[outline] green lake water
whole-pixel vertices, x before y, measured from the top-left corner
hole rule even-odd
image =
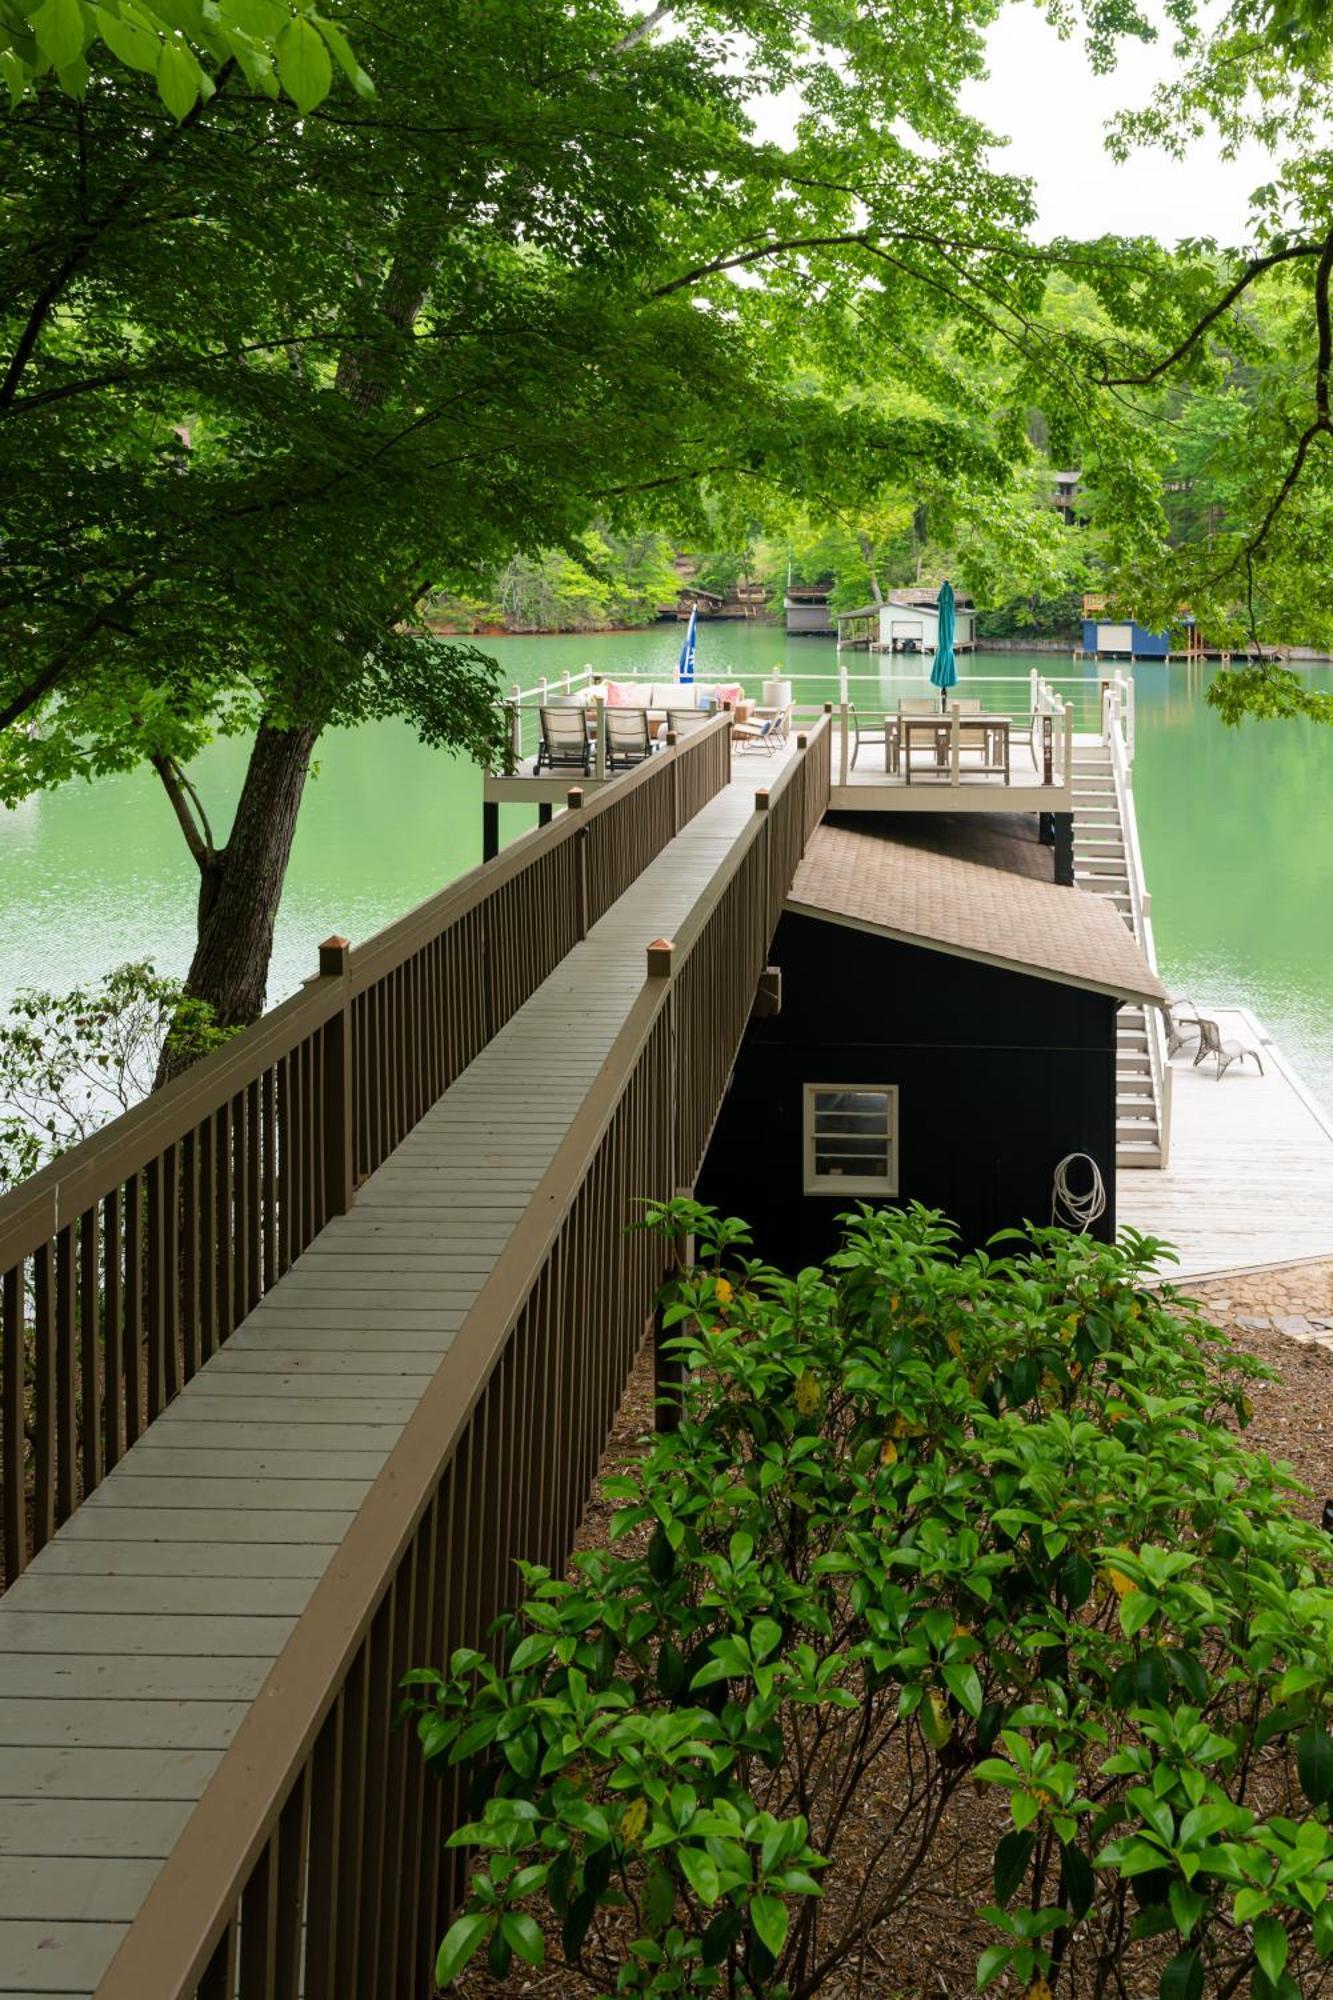
[[[1135,670],[1138,699],[1137,805],[1163,976],[1202,1004],[1240,1003],[1255,1009],[1325,1103],[1333,1107],[1333,730],[1288,721],[1226,730],[1203,701],[1207,674],[1142,663]],[[143,773],[92,785],[72,784],[0,817],[0,1005],[23,983],[63,988],[131,957],[152,957],[163,970],[184,970],[192,940],[193,870],[157,780]],[[420,746],[405,726],[386,724],[324,738],[304,805],[278,927],[270,997],[278,1000],[315,969],[317,941],[334,931],[358,941],[480,859],[481,780],[474,767]],[[672,676],[681,632],[667,625],[636,634],[490,641],[506,682],[527,685],[588,663],[612,676],[620,665]],[[833,642],[788,638],[772,626],[706,625],[699,631],[699,678],[758,677],[778,666],[797,679],[797,701],[833,695]],[[1099,668],[1058,655],[986,654],[960,662],[961,679],[1042,672],[1087,679],[1091,715]],[[225,826],[243,773],[244,745],[223,742],[199,759],[193,771],[216,826]],[[533,810],[515,807],[502,814],[502,838],[536,822]],[[850,655],[854,671],[875,673],[886,660]],[[1330,669],[1313,669],[1315,684],[1333,687]]]

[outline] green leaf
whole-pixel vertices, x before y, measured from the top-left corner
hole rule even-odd
[[[58,71],[74,61],[82,54],[85,44],[85,19],[80,0],[46,0],[33,16],[31,24],[36,36],[41,54],[49,65]]]
[[[667,1928],[673,1918],[675,1906],[675,1885],[670,1875],[664,1868],[655,1867],[648,1874],[641,1901],[644,1927],[652,1935]]]
[[[757,1937],[775,1960],[779,1958],[788,1933],[789,1917],[786,1905],[778,1898],[763,1895],[754,1897],[750,1904],[750,1915]]]
[[[198,61],[183,41],[172,39],[163,43],[159,55],[156,74],[159,94],[167,108],[179,122],[193,109],[199,97],[202,74]]]
[[[685,1878],[703,1903],[710,1906],[717,1901],[720,1889],[717,1867],[709,1856],[701,1849],[683,1846],[677,1850],[678,1861]]]
[[[1296,1748],[1297,1769],[1301,1788],[1309,1802],[1316,1806],[1326,1805],[1333,1796],[1333,1736],[1320,1728],[1310,1728],[1299,1738]]]
[[[991,1946],[981,1954],[977,1964],[976,1981],[977,1990],[981,1991],[997,1977],[1001,1971],[1005,1969],[1013,1955],[1011,1947],[1004,1945]]]
[[[1204,1982],[1204,1967],[1201,1953],[1197,1950],[1179,1953],[1163,1970],[1159,1985],[1160,2000],[1201,2000]]]
[[[1188,1887],[1181,1881],[1172,1881],[1169,1892],[1169,1902],[1174,1922],[1182,1939],[1188,1939],[1208,1905],[1208,1898],[1203,1894]]]
[[[1158,1608],[1157,1599],[1140,1590],[1132,1590],[1119,1603],[1119,1616],[1121,1627],[1127,1637],[1132,1638],[1146,1625],[1155,1614]]]
[[[440,1988],[447,1987],[467,1964],[489,1932],[491,1919],[487,1913],[472,1913],[460,1917],[451,1927],[440,1946],[435,1969],[436,1986]]]
[[[942,1676],[948,1688],[968,1715],[975,1719],[980,1715],[982,1706],[982,1689],[980,1680],[974,1668],[969,1665],[954,1663],[943,1667]]]
[[[539,1966],[544,1962],[545,1944],[542,1932],[533,1918],[524,1912],[509,1912],[502,1918],[501,1931],[506,1941],[518,1955],[531,1965]]]
[[[1270,1982],[1276,1984],[1285,1968],[1288,1952],[1288,1939],[1286,1930],[1279,1918],[1270,1914],[1255,1919],[1252,1932],[1254,1952],[1260,1966]]]
[[[1035,1843],[1035,1834],[1028,1832],[1010,1832],[1001,1839],[995,1851],[994,1864],[994,1887],[996,1902],[1002,1907],[1007,1904],[1024,1878]]]
[[[374,81],[358,62],[346,36],[338,25],[317,14],[314,20],[342,71],[358,95],[368,98],[375,95]]]
[[[100,5],[95,12],[103,41],[127,66],[155,76],[162,44],[160,38],[139,25]]]
[[[332,80],[332,65],[327,45],[317,29],[304,17],[296,16],[277,38],[276,51],[279,77],[283,86],[302,113],[312,110],[327,96]]]
[[[1333,1897],[1326,1897],[1314,1914],[1313,1925],[1313,1939],[1316,1951],[1321,1959],[1327,1959],[1333,1955]]]
[[[1083,1850],[1071,1844],[1061,1846],[1060,1878],[1065,1900],[1075,1921],[1081,1920],[1092,1904],[1095,1891],[1095,1876],[1090,1860]]]
[[[511,1672],[522,1673],[529,1667],[549,1657],[555,1642],[549,1634],[539,1632],[527,1635],[515,1649],[509,1664]]]

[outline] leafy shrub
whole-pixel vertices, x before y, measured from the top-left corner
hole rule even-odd
[[[703,1260],[675,1281],[666,1311],[686,1373],[680,1424],[608,1488],[619,1503],[611,1547],[579,1558],[573,1582],[525,1568],[523,1604],[498,1627],[496,1659],[469,1649],[410,1677],[409,1701],[426,1759],[465,1767],[473,1817],[452,1840],[480,1854],[437,1966],[445,1985],[485,1946],[491,1972],[545,1959],[552,1939],[591,1993],[810,1996],[941,1875],[941,1851],[962,1848],[994,1881],[989,1898],[960,1895],[950,1924],[978,1937],[981,1988],[1007,1974],[1035,2000],[1158,1988],[1163,2000],[1245,1992],[1264,2000],[1314,1991],[1333,1943],[1330,1592],[1322,1536],[1290,1515],[1291,1482],[1239,1441],[1247,1378],[1258,1373],[1173,1292],[1144,1289],[1159,1246],[1131,1236],[1119,1250],[1046,1229],[959,1259],[938,1214],[860,1211],[828,1268],[786,1277],[744,1259],[745,1229],[684,1203],[649,1217],[668,1236],[693,1230]]]
[[[0,1021],[0,1190],[15,1184],[150,1094],[164,1044],[186,1065],[227,1040],[205,1002],[184,999],[182,982],[159,974],[150,962],[123,963],[96,982],[59,994],[33,989],[22,990],[14,998],[8,1018]]]

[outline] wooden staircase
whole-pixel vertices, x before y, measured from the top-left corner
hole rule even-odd
[[[1075,881],[1081,890],[1104,897],[1115,907],[1138,941],[1143,942],[1142,918],[1136,923],[1127,846],[1130,832],[1125,819],[1133,813],[1132,793],[1118,789],[1110,749],[1102,739],[1074,744],[1073,821]],[[1149,1044],[1151,1027],[1142,1006],[1123,1005],[1117,1022],[1116,1111],[1117,1166],[1126,1167],[1159,1167],[1163,1164],[1162,1113]]]

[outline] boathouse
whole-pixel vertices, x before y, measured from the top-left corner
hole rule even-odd
[[[935,815],[918,819],[847,818],[815,830],[784,903],[772,950],[780,1008],[751,1022],[704,1162],[699,1198],[752,1223],[757,1253],[787,1268],[820,1261],[836,1247],[838,1216],[861,1200],[923,1203],[955,1217],[968,1244],[980,1244],[1001,1226],[1050,1220],[1054,1169],[1070,1153],[1095,1160],[1108,1197],[1093,1232],[1110,1241],[1115,1233],[1117,1014],[1122,1003],[1160,1003],[1164,990],[1120,914],[1104,899],[1054,882],[1051,855],[1022,815]],[[1092,1182],[1082,1165],[1071,1176],[1078,1187]]]
[[[812,587],[792,586],[787,589],[784,600],[786,629],[789,634],[833,635],[836,627],[829,603],[832,592],[832,584]]]
[[[836,614],[840,643],[844,647],[867,646],[871,651],[932,654],[937,650],[939,617],[937,593],[934,588],[895,590],[881,603],[862,606]],[[954,651],[972,651],[976,641],[976,610],[970,599],[961,596],[956,600]]]

